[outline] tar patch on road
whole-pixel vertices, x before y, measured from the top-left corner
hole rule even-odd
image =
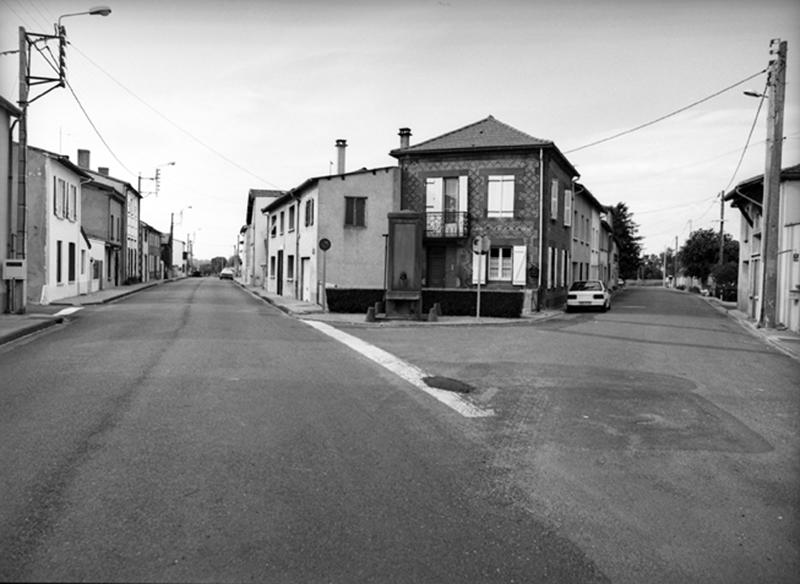
[[[446,377],[436,376],[422,377],[423,382],[430,387],[438,389],[460,393],[471,393],[474,389],[474,387],[459,380]]]

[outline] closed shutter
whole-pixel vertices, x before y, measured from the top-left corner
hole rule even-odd
[[[512,284],[517,285],[526,285],[527,251],[526,246],[513,246],[512,277]]]
[[[478,284],[478,278],[480,275],[480,284],[486,284],[486,272],[488,261],[488,257],[486,254],[482,255],[473,253],[472,262],[472,284]]]
[[[426,181],[426,199],[425,203],[427,212],[442,212],[443,208],[443,178],[428,178]]]
[[[459,176],[459,193],[458,212],[468,212],[468,176]]]

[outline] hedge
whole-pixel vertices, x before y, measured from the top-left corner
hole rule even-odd
[[[434,305],[438,302],[443,316],[475,316],[477,304],[477,292],[473,289],[433,289],[422,291],[423,315],[427,314]],[[384,300],[384,289],[365,289],[327,288],[327,307],[330,312],[345,313],[366,313],[369,308]],[[481,316],[511,318],[517,318],[521,316],[524,298],[522,291],[481,290]]]

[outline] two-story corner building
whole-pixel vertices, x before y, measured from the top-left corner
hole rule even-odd
[[[489,288],[524,291],[525,297],[524,311],[560,306],[565,302],[571,264],[572,184],[578,173],[552,141],[535,138],[490,116],[479,121],[415,145],[410,145],[410,129],[401,128],[401,146],[389,153],[400,161],[401,209],[425,214],[426,224],[424,239],[424,286],[430,288],[469,288],[477,285],[479,278]],[[491,245],[487,262],[472,253],[472,239],[478,235],[490,237]]]
[[[48,304],[54,300],[74,296],[88,292],[91,275],[89,267],[89,241],[81,227],[82,205],[81,189],[82,182],[90,178],[88,174],[70,161],[67,157],[29,146],[27,166],[27,229],[26,233],[27,249],[27,298],[30,303]]]
[[[165,270],[162,255],[161,243],[162,241],[162,233],[144,221],[140,221],[140,234],[139,238],[141,247],[140,252],[140,264],[142,267],[142,282],[148,282],[163,279]]]
[[[795,332],[800,332],[800,164],[781,170],[780,176],[777,257],[767,258],[763,257],[763,213],[764,175],[759,175],[741,182],[723,197],[741,212],[737,308],[757,321],[762,311],[764,280],[763,266],[769,261],[775,262],[776,277],[775,322]]]
[[[399,210],[399,177],[397,167],[383,167],[344,173],[344,140],[338,140],[339,164],[337,174],[310,178],[262,209],[268,222],[268,236],[266,240],[268,263],[267,290],[272,293],[293,297],[322,305],[325,287],[384,289],[386,244],[384,236],[388,228],[388,213]],[[330,247],[324,251],[319,248],[322,239],[329,241]]]
[[[597,200],[585,185],[576,182],[573,197],[572,244],[572,263],[570,281],[587,280],[605,280],[601,266],[601,216],[606,210]]]
[[[141,280],[139,229],[141,196],[131,184],[125,181],[111,176],[107,167],[98,167],[97,172],[90,169],[90,152],[86,150],[78,150],[78,165],[90,175],[91,180],[89,184],[92,194],[92,203],[100,208],[104,205],[102,191],[109,202],[107,222],[110,245],[107,250],[106,285],[116,286]],[[102,212],[98,210],[93,214],[94,230],[101,230],[99,219]],[[100,231],[95,231],[95,236],[99,236]],[[121,208],[117,208],[117,203],[121,203]],[[109,196],[113,190],[114,196]]]
[[[267,217],[260,211],[268,204],[286,193],[285,191],[273,190],[249,189],[248,197],[243,247],[244,247],[242,272],[241,277],[245,284],[253,286],[265,287],[267,267],[267,239],[268,233],[267,224]]]
[[[12,119],[20,118],[21,112],[19,108],[0,96],[0,253],[3,258],[13,258],[20,257],[23,250],[17,249],[14,243],[17,227],[16,214],[17,202],[17,183],[13,180],[15,160],[12,155]],[[16,312],[21,310],[24,298],[22,291],[23,283],[19,282],[17,286],[20,291],[16,307],[11,305],[11,299],[14,293],[10,289],[14,284],[11,278],[6,278],[0,273],[0,285],[0,311],[5,312]]]

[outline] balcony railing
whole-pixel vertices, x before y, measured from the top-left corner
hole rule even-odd
[[[425,236],[430,239],[445,239],[462,238],[467,237],[469,230],[469,214],[466,212],[460,212],[447,211],[443,212],[426,212],[426,229]]]

